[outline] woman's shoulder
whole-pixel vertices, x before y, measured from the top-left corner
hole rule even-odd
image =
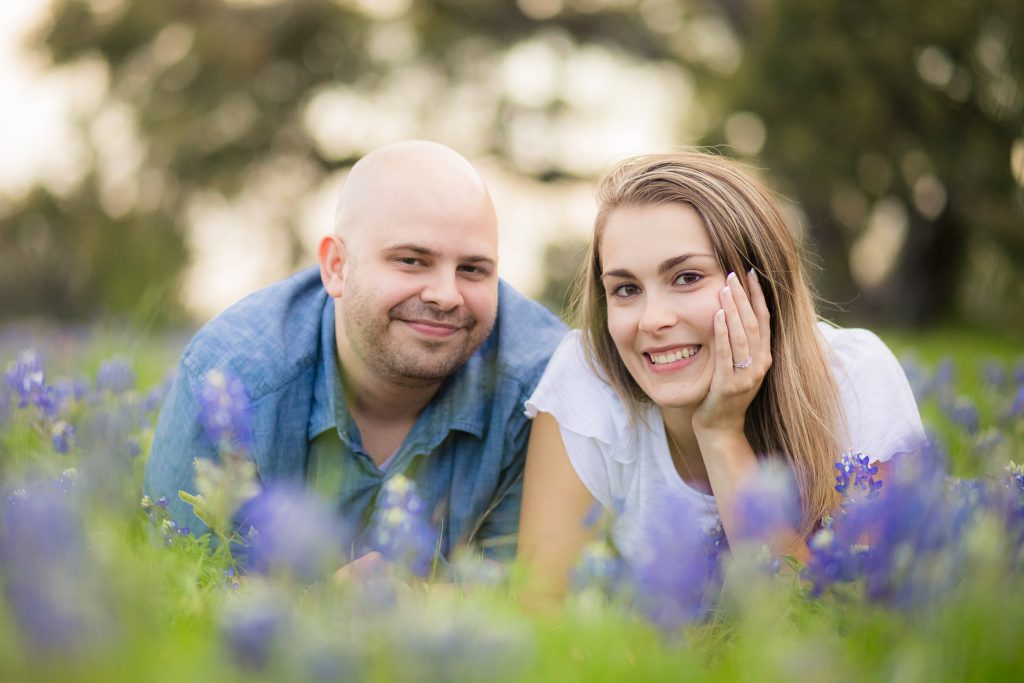
[[[531,418],[541,411],[554,416],[562,429],[567,429],[582,436],[597,439],[610,446],[619,445],[629,432],[628,410],[615,390],[605,380],[603,374],[587,358],[581,331],[572,329],[566,336],[555,351],[535,391],[526,403],[526,412]]]
[[[901,368],[898,360],[883,340],[870,330],[859,328],[842,328],[826,322],[819,322],[818,329],[826,343],[829,359],[838,380],[854,379],[858,373],[867,372],[871,375],[876,375],[880,372],[888,372]]]

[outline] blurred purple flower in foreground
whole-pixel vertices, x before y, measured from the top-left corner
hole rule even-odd
[[[379,551],[385,558],[418,577],[425,578],[430,574],[438,541],[437,532],[428,520],[424,504],[416,491],[415,483],[400,474],[387,480],[382,486],[370,529],[370,549]]]
[[[240,521],[239,531],[248,541],[248,545],[240,551],[250,572],[269,575],[283,575],[302,581],[314,581],[329,575],[341,567],[344,561],[344,549],[348,546],[349,535],[346,529],[321,499],[301,489],[289,487],[270,487],[244,504],[238,514]]]
[[[33,485],[6,493],[0,513],[0,569],[5,597],[28,645],[37,650],[68,650],[83,646],[108,629],[102,627],[102,602],[87,547],[81,512],[77,507],[75,498],[64,494],[54,486]]]
[[[247,452],[251,450],[253,443],[252,421],[250,403],[245,387],[238,379],[220,370],[215,369],[207,373],[197,394],[200,413],[200,420],[210,440],[221,450],[231,450],[240,449]]]
[[[644,546],[636,558],[632,560],[631,581],[637,608],[653,623],[666,630],[673,630],[704,617],[710,609],[713,596],[713,580],[707,559],[709,554],[709,534],[689,520],[701,518],[698,504],[687,499],[666,496],[659,505],[659,512],[646,529]]]
[[[135,387],[136,377],[127,358],[121,357],[115,357],[102,361],[96,375],[96,386],[98,391],[105,392],[115,396],[123,393]]]

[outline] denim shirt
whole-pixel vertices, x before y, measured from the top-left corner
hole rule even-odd
[[[206,527],[177,495],[179,490],[195,493],[193,458],[217,458],[217,450],[200,425],[196,392],[208,370],[218,368],[242,380],[252,404],[253,446],[250,453],[262,484],[320,482],[326,478],[308,470],[312,446],[318,468],[325,466],[342,482],[328,493],[348,522],[363,528],[372,515],[382,483],[401,472],[413,479],[441,535],[440,544],[443,556],[465,543],[480,544],[489,555],[508,556],[515,544],[499,542],[517,531],[525,448],[530,425],[522,406],[537,385],[547,361],[566,332],[564,325],[544,308],[522,296],[504,282],[499,283],[498,316],[492,333],[464,365],[445,381],[420,416],[388,468],[380,472],[363,448],[358,430],[346,408],[336,358],[334,300],[327,295],[315,266],[248,296],[203,327],[184,350],[177,377],[161,411],[145,473],[144,490],[151,498],[167,497],[171,516],[198,536]]]

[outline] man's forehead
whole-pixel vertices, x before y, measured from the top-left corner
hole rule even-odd
[[[400,236],[390,236],[374,245],[382,253],[405,253],[434,258],[453,258],[461,262],[484,262],[495,263],[497,259],[495,246],[484,240],[453,240],[442,235],[437,235],[432,239],[428,238],[414,239],[404,239]]]

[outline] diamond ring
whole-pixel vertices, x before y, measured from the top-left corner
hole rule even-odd
[[[753,364],[752,357],[748,357],[738,363],[733,363],[734,368],[741,369],[749,368]]]

